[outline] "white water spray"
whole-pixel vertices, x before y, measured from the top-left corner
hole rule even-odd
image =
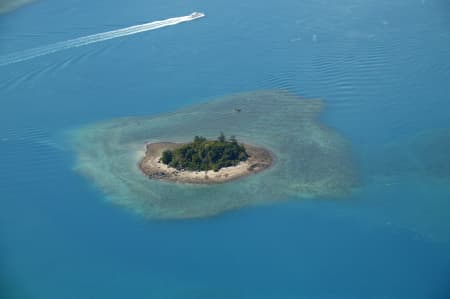
[[[186,16],[184,16],[171,18],[164,20],[147,23],[128,27],[111,31],[95,34],[69,40],[31,49],[0,56],[0,66],[4,66],[28,60],[64,50],[83,46],[107,40],[153,30],[169,26],[171,26],[201,18],[205,16],[203,13],[195,12]]]

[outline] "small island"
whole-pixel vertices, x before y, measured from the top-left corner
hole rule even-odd
[[[150,178],[174,182],[201,184],[210,184],[221,183],[259,172],[270,167],[273,161],[272,154],[267,150],[262,148],[240,143],[232,135],[228,140],[222,132],[216,140],[211,140],[201,136],[196,136],[192,142],[188,143],[173,143],[167,142],[147,144],[145,156],[139,164],[140,169]]]
[[[184,145],[174,150],[165,150],[162,154],[160,161],[165,164],[178,170],[199,171],[205,171],[212,170],[217,171],[223,168],[237,165],[239,162],[247,160],[249,156],[242,144],[239,144],[233,135],[228,141],[223,133],[215,140],[208,140],[204,137],[199,136],[195,136],[194,141]]]
[[[350,194],[360,183],[359,175],[354,163],[350,143],[332,128],[320,122],[319,114],[323,108],[323,101],[316,99],[306,99],[281,90],[261,90],[228,95],[159,115],[117,118],[77,128],[70,132],[70,143],[77,156],[74,169],[92,181],[105,195],[105,200],[132,210],[145,218],[176,219],[207,217],[248,206],[294,199],[329,198],[336,199]],[[223,144],[217,137],[222,130],[228,137],[223,136]],[[231,135],[235,135],[237,140],[233,142]]]

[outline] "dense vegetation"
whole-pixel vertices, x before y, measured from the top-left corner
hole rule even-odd
[[[161,162],[179,170],[183,169],[193,171],[197,171],[212,170],[217,171],[221,168],[236,165],[241,161],[244,161],[248,159],[248,155],[243,145],[239,144],[233,136],[228,141],[223,133],[222,133],[216,140],[207,140],[205,137],[195,136],[194,141],[174,150],[168,150],[164,151],[161,158]]]

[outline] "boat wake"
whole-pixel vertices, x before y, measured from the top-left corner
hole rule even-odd
[[[156,21],[124,28],[106,32],[86,36],[60,42],[44,46],[0,56],[0,66],[4,66],[25,61],[64,50],[83,46],[120,37],[126,36],[170,26],[176,25],[185,22],[192,21],[205,16],[203,13],[197,12],[192,13],[192,14],[185,16],[171,18],[164,20]]]

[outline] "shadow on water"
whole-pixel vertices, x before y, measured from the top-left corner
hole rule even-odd
[[[406,228],[415,233],[418,237],[446,243],[450,242],[450,219],[447,214],[450,209],[449,195],[450,191],[450,138],[450,129],[441,128],[422,131],[408,137],[400,138],[388,143],[380,144],[373,144],[361,150],[359,159],[364,177],[364,187],[353,205],[358,206],[358,212],[367,217],[372,217],[374,221],[386,225]]]
[[[8,273],[8,268],[3,260],[0,260],[0,298],[5,299],[25,299],[29,298],[19,286],[10,273]],[[0,243],[0,247],[2,247],[1,242]]]

